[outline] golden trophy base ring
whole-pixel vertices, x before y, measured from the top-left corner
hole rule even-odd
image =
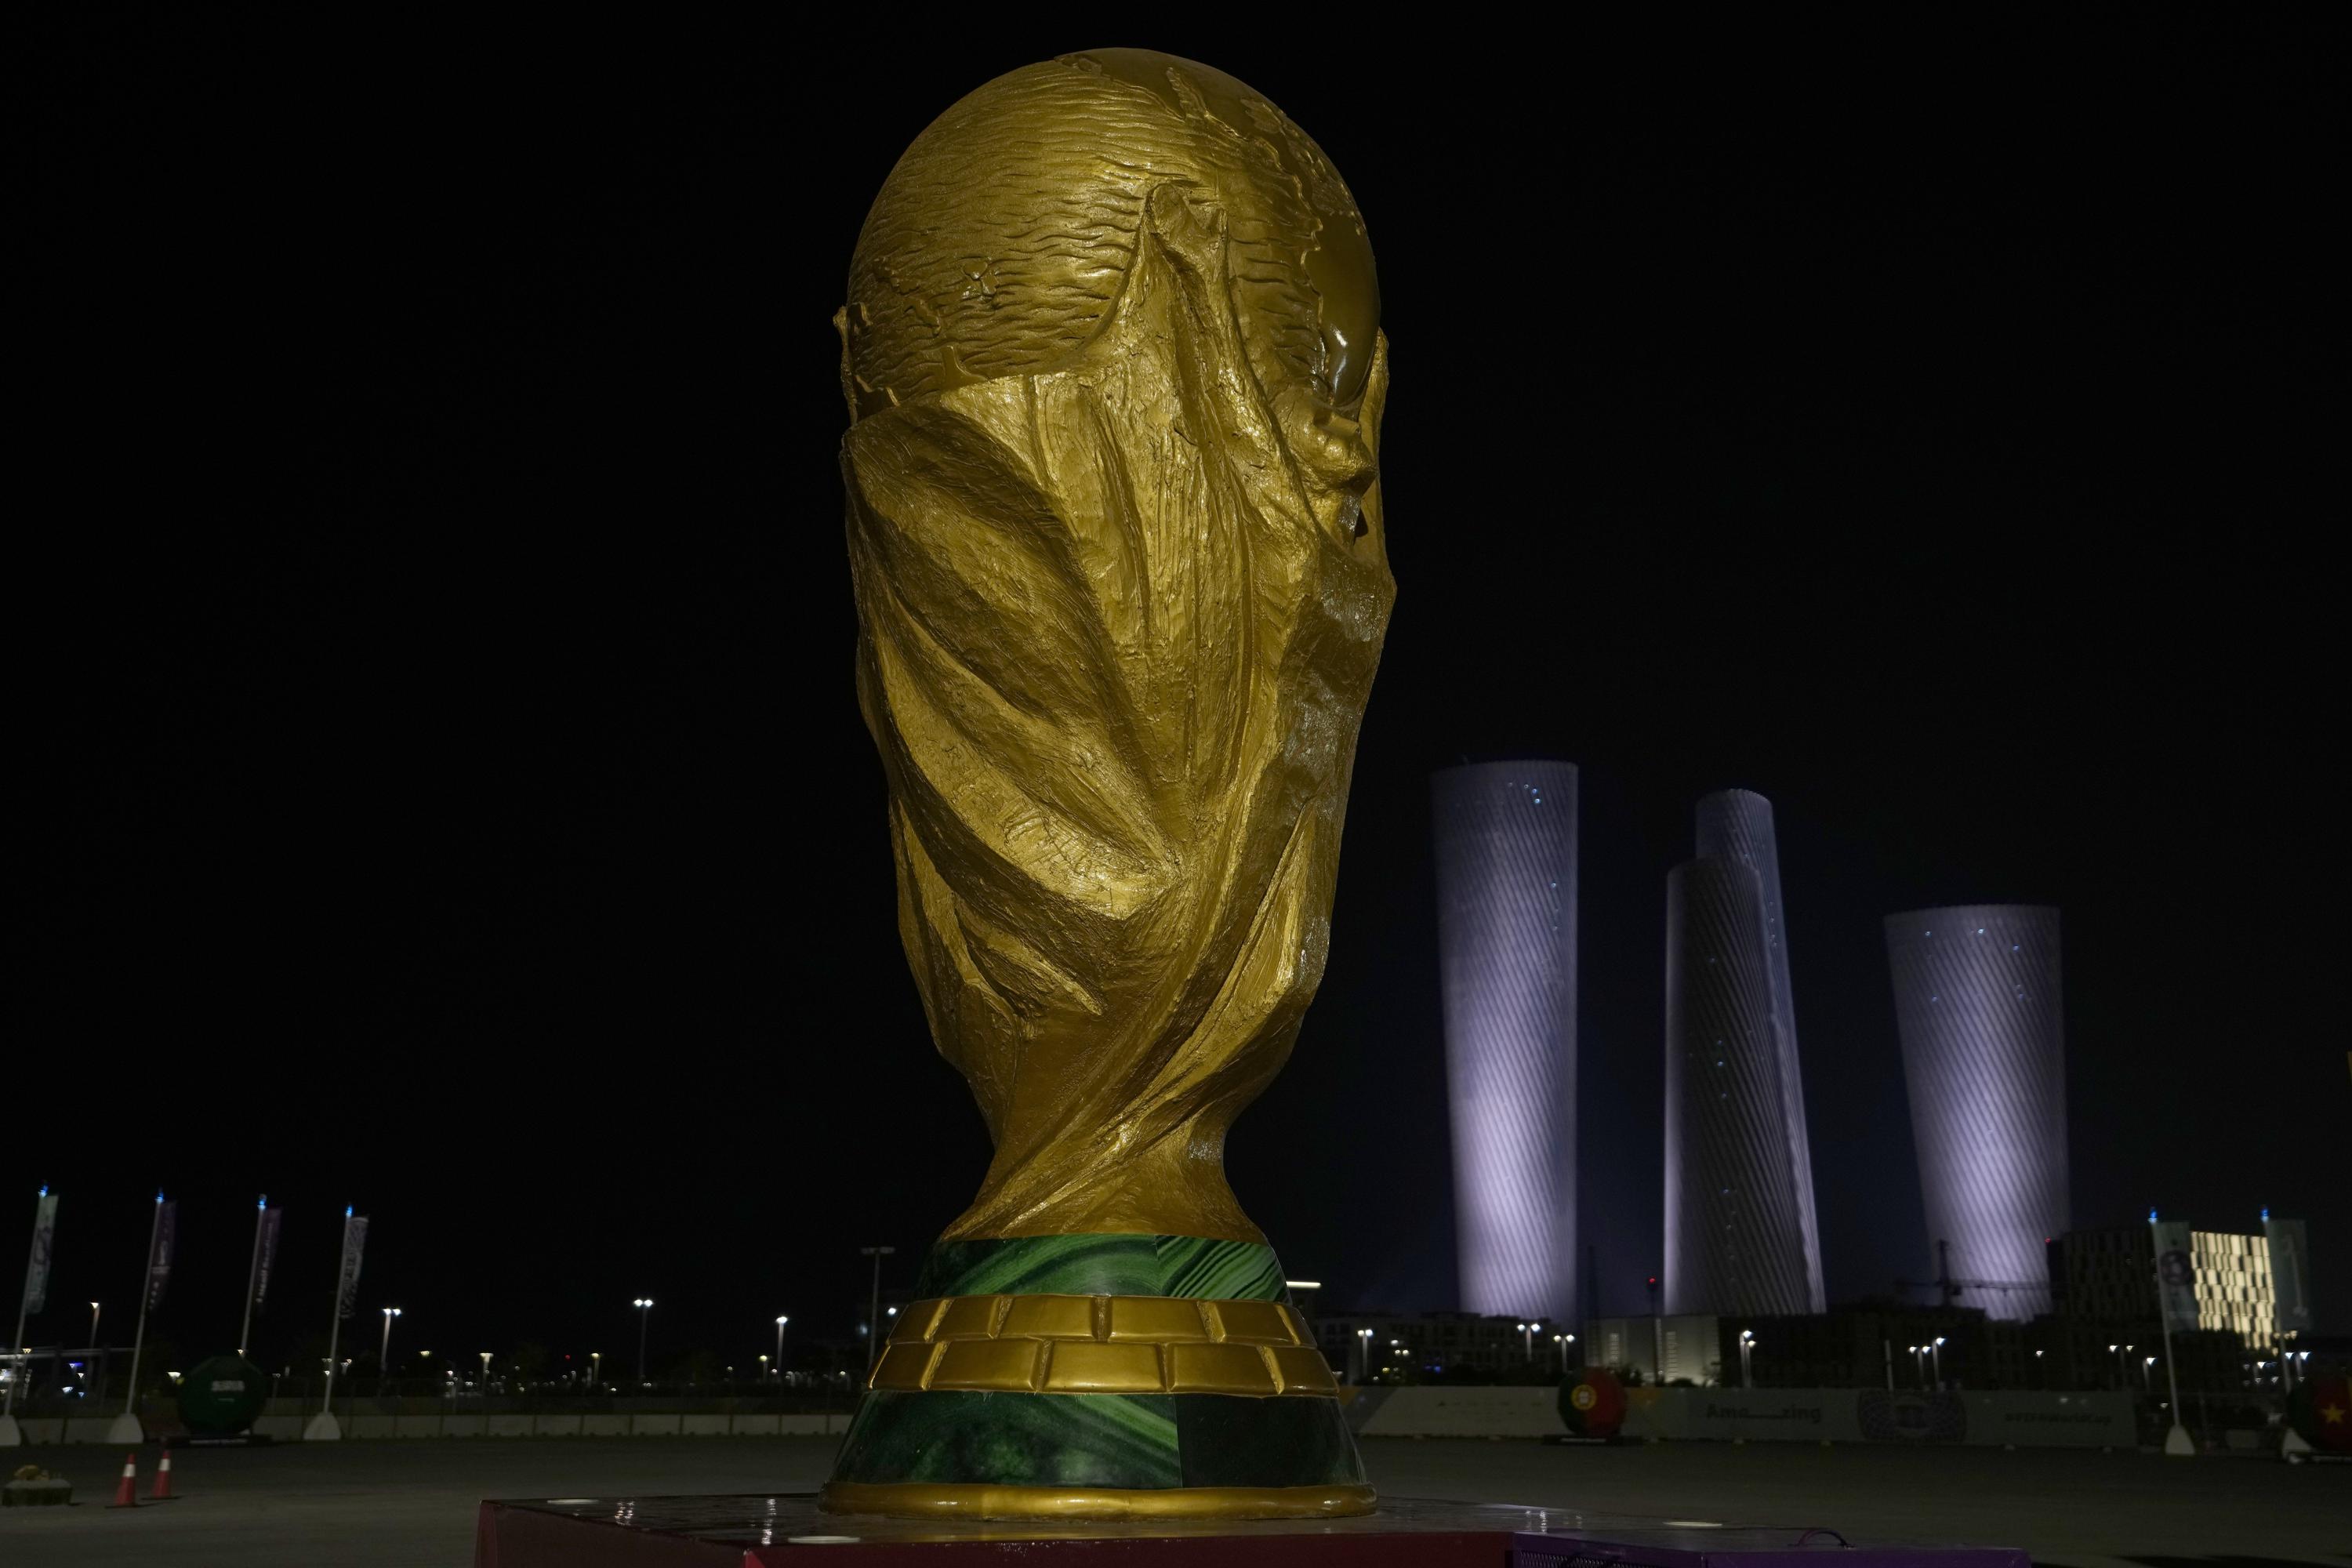
[[[1035,1521],[1120,1521],[1317,1519],[1359,1516],[1374,1512],[1378,1497],[1372,1487],[1359,1485],[1127,1489],[977,1484],[834,1482],[820,1491],[819,1505],[828,1512],[937,1519],[954,1518]]]

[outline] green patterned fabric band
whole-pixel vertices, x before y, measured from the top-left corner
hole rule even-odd
[[[1123,1234],[1094,1234],[938,1242],[929,1254],[915,1288],[918,1298],[1034,1294],[1176,1297],[1209,1300],[1288,1300],[1274,1249],[1262,1244],[1194,1237]]]
[[[1135,1490],[1362,1487],[1363,1471],[1330,1371],[1290,1302],[1274,1250],[1259,1243],[1153,1235],[1099,1234],[939,1242],[919,1273],[916,1304],[900,1315],[835,1464],[835,1484],[1092,1488]]]

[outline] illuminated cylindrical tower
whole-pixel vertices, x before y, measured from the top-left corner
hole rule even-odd
[[[1680,866],[1669,877],[1666,964],[1664,1289],[1666,1313],[1801,1314],[1812,1309],[1805,1236],[1787,1127],[1763,884],[1756,868],[1735,859],[1710,856]]]
[[[1824,1312],[1826,1305],[1801,1064],[1790,974],[1789,941],[1781,893],[1773,813],[1769,800],[1751,791],[1731,788],[1706,795],[1698,802],[1696,814],[1696,854],[1701,858],[1723,858],[1750,866],[1759,877],[1777,1045],[1782,1130],[1795,1187],[1798,1222],[1806,1272],[1806,1311]]]
[[[1441,968],[1450,1090],[1461,1306],[1471,1312],[1570,1317],[1576,1305],[1576,963],[1577,769],[1559,762],[1527,761],[1469,765],[1441,771],[1433,779]]]
[[[1885,932],[1931,1252],[1958,1285],[1961,1304],[1982,1307],[1996,1319],[2024,1320],[2051,1310],[2044,1242],[2070,1228],[2059,910],[2025,905],[1976,905],[1925,910],[1886,917]]]

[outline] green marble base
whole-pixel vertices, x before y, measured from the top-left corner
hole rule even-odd
[[[1338,1399],[1316,1396],[1253,1397],[1221,1394],[1077,1394],[884,1389],[865,1394],[833,1471],[834,1483],[1081,1487],[1138,1489],[1362,1486],[1363,1468]],[[1137,1296],[1287,1301],[1281,1271],[1270,1247],[1242,1243],[1173,1237],[1097,1235],[940,1243],[925,1261],[917,1288],[921,1298],[1033,1294]]]

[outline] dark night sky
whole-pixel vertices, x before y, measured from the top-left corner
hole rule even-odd
[[[229,1343],[257,1191],[288,1205],[286,1264],[258,1343],[268,1358],[326,1323],[337,1208],[375,1216],[360,1312],[399,1302],[411,1348],[624,1350],[632,1295],[656,1297],[656,1350],[756,1353],[776,1312],[837,1336],[864,1292],[861,1242],[917,1252],[971,1195],[987,1148],[964,1086],[932,1053],[896,940],[880,772],[853,706],[832,312],[863,210],[901,146],[966,88],[1063,47],[1142,42],[1223,65],[1286,107],[1349,178],[1379,253],[1396,378],[1383,459],[1400,605],[1361,741],[1328,975],[1290,1068],[1234,1136],[1234,1182],[1290,1267],[1345,1301],[1451,1305],[1452,1230],[1425,774],[1458,759],[1552,754],[1582,767],[1582,1208],[1605,1310],[1634,1310],[1658,1258],[1664,885],[1704,790],[1743,784],[1775,799],[1831,1294],[1856,1298],[1928,1268],[1878,921],[1937,901],[2047,900],[2064,909],[2075,1220],[2121,1224],[2155,1205],[2206,1226],[2249,1226],[2262,1204],[2310,1219],[2324,1322],[2352,1325],[2352,1194],[2339,959],[2341,771],[2322,766],[2343,589],[2317,546],[2343,509],[2320,455],[2343,444],[2341,41],[2290,14],[2261,25],[1493,38],[1015,36],[995,27],[836,46],[799,35],[313,36],[83,31],[37,46],[15,254],[37,412],[18,428],[18,530],[42,542],[11,574],[13,817],[0,1267],[13,1270],[39,1182],[64,1191],[55,1301],[129,1307],[152,1188],[183,1199],[183,1270],[156,1330],[187,1352]],[[79,1331],[55,1306],[32,1338]]]

